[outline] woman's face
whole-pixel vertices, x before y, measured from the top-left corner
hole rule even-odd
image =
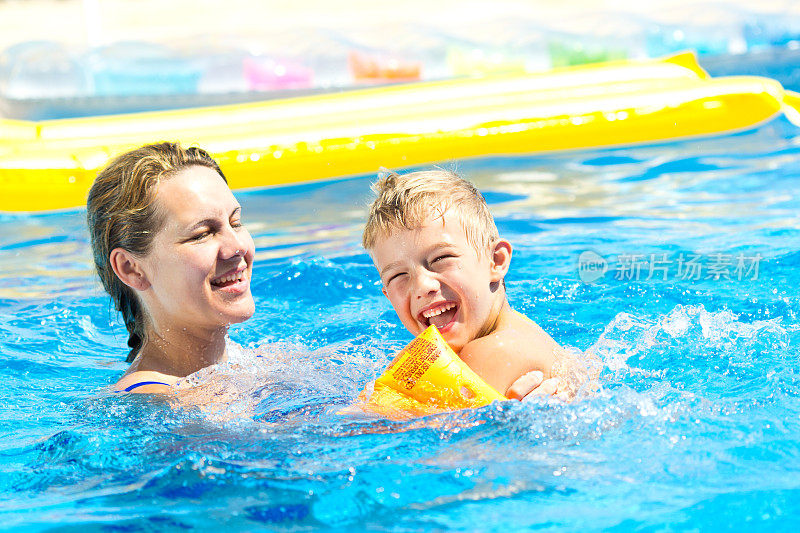
[[[250,287],[250,281],[254,256],[254,242],[241,221],[241,207],[220,175],[212,169],[201,166],[191,166],[162,181],[157,185],[156,196],[157,209],[164,218],[164,225],[154,238],[151,250],[141,263],[150,286],[141,296],[155,328],[182,327],[192,331],[198,328],[214,328],[244,321],[251,317],[255,309]]]

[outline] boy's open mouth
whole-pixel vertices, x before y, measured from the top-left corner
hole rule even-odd
[[[419,319],[423,324],[436,326],[440,330],[448,325],[453,321],[458,310],[457,304],[453,302],[441,302],[421,311],[419,314]]]

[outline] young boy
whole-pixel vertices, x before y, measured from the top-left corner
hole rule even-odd
[[[433,324],[461,359],[498,392],[510,398],[521,398],[533,390],[537,396],[556,393],[557,379],[551,379],[554,364],[562,351],[556,342],[534,322],[511,308],[506,297],[504,278],[509,268],[512,252],[510,243],[500,237],[485,200],[474,186],[452,172],[435,170],[399,175],[391,173],[372,185],[377,197],[372,204],[363,236],[363,246],[370,254],[381,278],[383,290],[404,326],[415,336]]]

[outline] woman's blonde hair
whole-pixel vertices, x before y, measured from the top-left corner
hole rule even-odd
[[[372,189],[377,196],[371,205],[362,240],[362,246],[369,251],[375,246],[378,238],[388,235],[394,230],[401,228],[412,230],[420,227],[430,215],[443,216],[445,212],[451,209],[455,212],[465,230],[467,239],[480,254],[486,251],[499,238],[499,234],[485,200],[477,188],[454,172],[442,170],[430,170],[399,175],[389,171],[373,184]]]
[[[115,157],[98,175],[89,192],[87,203],[87,220],[95,266],[102,283],[114,302],[116,310],[120,312],[129,334],[128,344],[131,349],[126,361],[131,362],[136,356],[145,336],[145,318],[140,302],[132,289],[120,281],[110,266],[110,252],[116,248],[121,248],[142,257],[149,253],[155,235],[162,227],[165,221],[156,208],[155,197],[155,187],[160,181],[190,166],[203,166],[213,169],[228,183],[216,161],[204,150],[194,147],[184,149],[177,143],[163,142],[144,146]]]

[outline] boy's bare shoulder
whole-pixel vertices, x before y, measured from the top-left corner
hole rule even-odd
[[[512,346],[520,346],[529,349],[533,347],[530,343],[543,344],[551,348],[557,348],[558,344],[535,322],[526,316],[516,311],[510,310],[498,324],[495,330],[490,334],[472,341],[468,344],[484,344],[495,347],[507,345]]]
[[[557,343],[540,327],[534,321],[512,310],[510,315],[504,318],[492,333],[469,342],[462,349],[459,354],[460,358],[498,390],[505,390],[518,377],[532,370],[542,371],[546,377],[550,377],[551,371],[561,349]]]

